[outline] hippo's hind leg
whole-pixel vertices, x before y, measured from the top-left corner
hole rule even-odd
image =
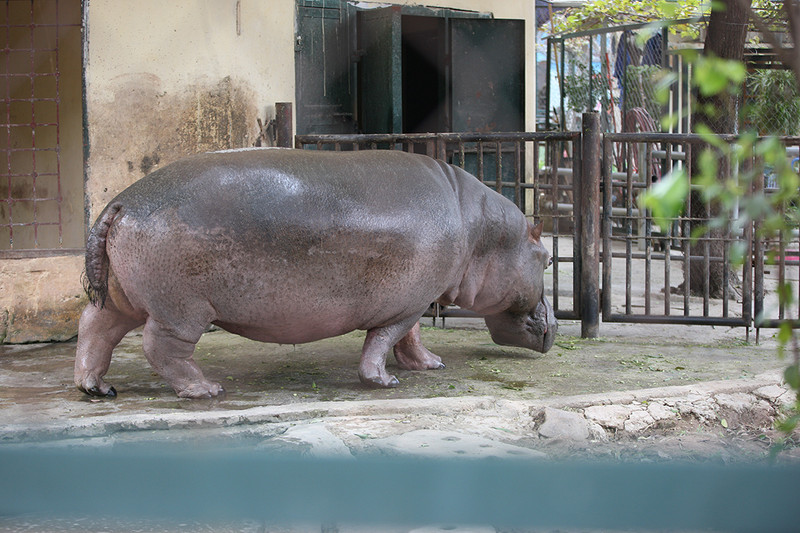
[[[143,321],[132,318],[116,310],[113,303],[109,302],[102,309],[90,303],[84,310],[80,319],[74,374],[74,382],[81,391],[93,396],[103,396],[112,397],[116,396],[116,390],[104,382],[103,377],[108,371],[112,356],[113,349],[129,331],[141,325]]]
[[[151,365],[175,391],[179,397],[194,398],[208,398],[216,396],[224,391],[220,384],[207,380],[192,357],[196,344],[205,329],[205,325],[195,328],[178,328],[162,324],[151,316],[147,320],[143,334],[143,350],[148,361]]]
[[[411,370],[441,369],[445,367],[440,357],[429,351],[422,343],[420,337],[420,326],[418,321],[406,335],[397,342],[394,347],[394,354],[400,368]]]
[[[363,346],[359,369],[359,377],[361,382],[371,387],[377,387],[386,388],[395,387],[400,384],[396,377],[387,373],[385,367],[387,354],[390,349],[409,333],[417,322],[418,316],[404,321],[382,327],[374,328],[367,331],[367,335]]]

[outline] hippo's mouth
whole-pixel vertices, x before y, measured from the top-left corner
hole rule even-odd
[[[508,311],[484,317],[494,343],[503,345],[523,347],[544,353],[552,347],[557,329],[557,324],[552,307],[546,297],[542,296],[541,300],[534,309],[526,313],[512,313]]]

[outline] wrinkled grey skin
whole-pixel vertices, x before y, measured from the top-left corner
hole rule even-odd
[[[512,203],[460,169],[424,156],[385,151],[347,153],[264,149],[202,154],[173,163],[150,174],[119,194],[98,217],[88,240],[86,258],[87,291],[91,299],[80,320],[75,373],[76,387],[91,395],[114,396],[117,392],[104,381],[113,349],[127,332],[144,324],[143,349],[150,364],[181,397],[213,397],[224,391],[219,384],[206,379],[192,357],[194,346],[210,323],[253,340],[296,345],[361,329],[367,331],[359,368],[360,380],[369,386],[394,387],[399,381],[385,371],[386,354],[392,347],[401,369],[442,369],[442,361],[420,343],[418,320],[432,301],[457,305],[484,314],[493,339],[500,344],[520,346],[543,352],[551,347],[557,327],[552,309],[543,293],[543,272],[550,258],[539,239],[541,227],[534,228]]]

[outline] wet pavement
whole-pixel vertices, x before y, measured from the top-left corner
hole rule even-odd
[[[141,351],[141,335],[129,334],[115,351],[107,381],[116,387],[119,396],[113,399],[93,399],[79,392],[71,382],[75,342],[38,345],[0,346],[0,424],[3,442],[19,442],[34,438],[107,437],[157,426],[167,420],[186,425],[199,421],[212,428],[230,420],[257,421],[273,418],[324,418],[325,413],[346,411],[352,405],[377,410],[402,412],[411,401],[427,405],[429,410],[446,412],[450,405],[471,405],[489,402],[518,402],[530,406],[564,404],[568,398],[589,397],[597,399],[622,392],[714,382],[764,382],[763,373],[772,373],[766,380],[778,385],[780,367],[774,339],[762,334],[760,345],[745,341],[744,329],[617,324],[602,324],[600,339],[580,339],[578,323],[563,322],[554,347],[546,354],[495,345],[480,321],[448,319],[449,329],[423,327],[422,338],[427,347],[441,356],[448,367],[434,371],[407,371],[397,368],[391,357],[387,368],[401,379],[399,388],[380,390],[365,388],[357,379],[358,358],[365,333],[356,332],[337,338],[296,346],[258,343],[221,331],[208,332],[198,344],[194,357],[209,378],[221,382],[227,391],[222,397],[209,400],[181,400],[148,365]]]

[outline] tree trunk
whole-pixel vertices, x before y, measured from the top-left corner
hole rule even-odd
[[[751,0],[726,0],[713,4],[704,45],[704,55],[730,60],[742,61],[747,31]],[[736,133],[738,129],[737,97],[724,91],[716,95],[705,97],[698,92],[692,118],[693,130],[697,131],[699,125],[704,123],[713,133],[720,134]],[[735,277],[726,263],[712,260],[706,273],[706,262],[701,259],[690,261],[690,289],[693,294],[704,295],[707,288],[711,298],[722,298],[727,277],[729,286]],[[709,241],[701,240],[693,248],[691,255],[715,258],[723,258],[725,230],[710,230],[706,235]],[[692,229],[707,224],[708,218],[713,218],[720,213],[719,205],[706,206],[697,193],[692,193],[691,204]],[[695,151],[693,158],[692,174],[698,173],[699,152]],[[726,167],[721,160],[719,180],[726,179]]]

